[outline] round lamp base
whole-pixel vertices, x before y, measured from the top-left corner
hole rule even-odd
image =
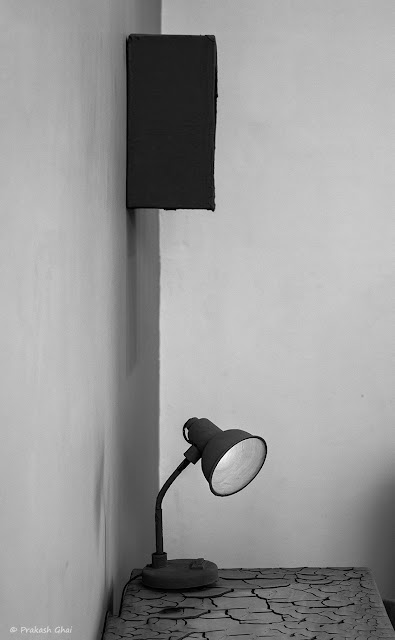
[[[167,561],[165,566],[159,568],[155,568],[151,565],[147,565],[143,570],[142,575],[142,581],[144,585],[155,589],[178,590],[188,589],[211,585],[217,581],[218,577],[218,568],[215,563],[200,558],[198,559],[176,559]]]

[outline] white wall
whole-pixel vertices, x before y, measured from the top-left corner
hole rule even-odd
[[[184,420],[193,415],[208,417],[222,427],[241,427],[266,437],[269,450],[267,462],[259,477],[242,493],[222,500],[211,495],[199,468],[189,468],[165,497],[165,548],[171,557],[203,555],[224,566],[371,565],[383,594],[395,594],[395,540],[394,315],[395,96],[393,42],[395,6],[391,0],[215,0],[163,0],[162,33],[216,34],[218,47],[219,89],[216,164],[216,212],[160,212],[161,306],[160,474],[162,482],[178,463],[185,448],[180,432]]]
[[[106,609],[146,547],[151,549],[149,534],[141,532],[147,508],[144,501],[157,489],[157,470],[149,486],[139,484],[139,499],[130,483],[138,483],[147,464],[142,456],[150,446],[151,466],[157,469],[157,427],[158,369],[157,323],[158,311],[158,228],[156,212],[139,212],[128,218],[125,209],[126,102],[125,41],[129,32],[157,32],[160,27],[160,0],[67,0],[1,0],[1,99],[0,362],[0,496],[1,638],[8,638],[11,625],[19,630],[11,637],[20,638],[20,627],[51,626],[53,638],[55,626],[73,627],[73,640],[92,640],[98,636]],[[151,382],[149,398],[140,392]]]

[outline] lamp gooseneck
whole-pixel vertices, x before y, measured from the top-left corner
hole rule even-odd
[[[167,562],[167,555],[163,550],[163,531],[162,508],[162,501],[167,491],[175,480],[190,463],[196,464],[196,462],[202,457],[196,446],[192,445],[184,454],[185,458],[169,477],[160,490],[156,499],[155,510],[155,523],[156,545],[156,551],[152,555],[152,564],[153,568],[158,568],[166,566]],[[183,437],[189,442],[185,436]]]
[[[175,480],[190,463],[190,462],[186,457],[169,477],[160,490],[156,499],[155,510],[155,522],[156,544],[156,552],[152,554],[152,564],[154,568],[158,568],[164,566],[167,560],[167,555],[163,550],[163,532],[162,509],[162,501],[168,489]]]

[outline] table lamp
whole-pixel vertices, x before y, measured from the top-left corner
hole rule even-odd
[[[212,493],[217,496],[227,496],[238,492],[251,482],[261,469],[266,459],[267,447],[264,439],[239,429],[222,430],[207,418],[189,418],[183,428],[184,439],[192,446],[183,454],[185,458],[163,485],[157,496],[155,510],[156,550],[152,555],[152,563],[144,568],[142,574],[142,581],[145,586],[157,589],[184,589],[200,587],[215,583],[218,577],[218,568],[216,564],[203,558],[193,559],[180,559],[168,560],[163,548],[162,500],[169,487],[189,464],[202,460],[202,470]]]

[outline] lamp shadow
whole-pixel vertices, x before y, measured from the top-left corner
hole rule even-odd
[[[369,565],[373,570],[375,579],[381,595],[383,599],[389,599],[395,601],[395,511],[394,503],[395,501],[395,474],[387,478],[378,488],[375,500],[370,512],[369,522],[366,533],[367,541],[367,554]]]

